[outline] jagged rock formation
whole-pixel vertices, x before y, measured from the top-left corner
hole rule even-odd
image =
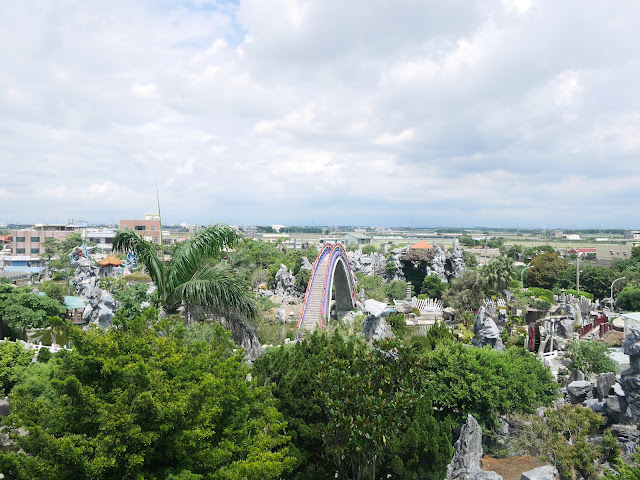
[[[364,323],[362,332],[366,341],[378,340],[385,338],[394,338],[394,335],[384,317],[388,314],[387,304],[371,299],[364,301],[363,312],[368,315]]]
[[[281,264],[279,269],[275,277],[275,294],[279,296],[286,301],[297,298],[301,295],[299,293],[295,287],[295,278],[293,274],[285,265]]]
[[[303,270],[312,270],[313,266],[312,264],[306,256],[302,256],[304,257],[301,257],[301,265],[300,269]]]
[[[503,478],[495,472],[486,472],[481,469],[481,461],[483,452],[482,447],[482,429],[472,415],[468,415],[465,424],[462,428],[458,439],[455,444],[455,453],[450,463],[447,468],[446,480],[497,480]]]
[[[436,275],[444,282],[448,282],[445,269],[446,259],[446,254],[444,250],[438,245],[434,247],[435,251],[435,255],[431,267],[431,272]]]
[[[629,326],[630,336],[623,344],[624,348],[624,353],[630,357],[630,367],[621,373],[620,385],[626,396],[627,405],[626,414],[632,423],[637,425],[640,424],[640,325],[634,324]]]
[[[484,306],[481,306],[476,318],[476,322],[474,326],[474,337],[471,342],[475,346],[482,347],[489,344],[494,350],[504,350],[505,348],[500,336],[500,331],[493,319],[486,314]]]
[[[462,274],[466,267],[463,256],[463,252],[459,242],[457,238],[454,238],[453,251],[451,255],[452,273],[452,277],[456,278]]]
[[[111,324],[113,319],[114,313],[118,306],[116,302],[110,293],[99,288],[99,271],[98,267],[94,265],[90,259],[84,257],[80,257],[73,263],[76,268],[74,277],[71,281],[71,285],[75,288],[76,295],[86,299],[88,303],[83,312],[83,318],[86,322],[96,324],[103,328],[108,328]]]
[[[381,275],[385,272],[385,267],[386,261],[384,255],[377,252],[374,252],[370,254],[365,254],[359,250],[357,251],[347,252],[347,256],[351,269],[354,273],[359,272],[363,273],[365,275],[372,275],[376,274]]]
[[[559,473],[556,467],[549,465],[545,465],[522,473],[521,480],[557,480],[559,477]]]

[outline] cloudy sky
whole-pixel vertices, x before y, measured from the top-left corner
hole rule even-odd
[[[640,5],[637,1],[479,0],[242,0],[235,2],[208,0],[25,0],[0,3],[0,222],[67,221],[114,222],[156,210],[156,184],[165,223],[195,223],[416,226],[481,226],[639,228],[640,194]]]

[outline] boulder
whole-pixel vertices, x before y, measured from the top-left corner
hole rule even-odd
[[[276,321],[280,323],[285,323],[286,321],[286,314],[285,309],[281,308],[278,308],[276,312]]]
[[[470,473],[475,470],[481,470],[482,446],[482,429],[472,415],[468,415],[465,424],[462,428],[458,439],[455,444],[455,453],[450,463],[447,468],[447,480],[463,480]]]
[[[503,480],[503,477],[497,473],[493,471],[475,470],[470,471],[463,480]]]
[[[557,334],[566,338],[570,338],[573,334],[575,322],[568,319],[566,320],[562,320],[558,323],[558,327]]]
[[[569,384],[575,381],[584,381],[585,379],[585,375],[578,369],[574,369],[569,376],[568,380]]]
[[[292,272],[283,264],[281,264],[279,269],[276,274],[274,283],[275,285],[275,294],[282,297],[285,302],[289,302],[290,299],[300,296],[296,289],[295,282],[295,278]]]
[[[522,473],[521,480],[557,480],[559,477],[559,473],[556,467],[549,465],[545,465]]]
[[[373,299],[369,299],[364,302],[363,312],[368,315],[372,316],[379,317],[385,316],[388,312],[388,307],[386,303],[377,301]]]
[[[303,270],[312,270],[313,266],[306,256],[302,256],[301,259],[301,264],[300,269]]]
[[[584,404],[583,404],[585,407],[590,409],[595,412],[600,413],[605,411],[605,403],[595,398],[591,399],[589,399],[585,400]]]
[[[625,456],[629,456],[637,451],[640,440],[640,433],[636,425],[613,424],[610,429],[612,433],[617,440],[620,446],[622,455]]]
[[[604,373],[598,374],[597,379],[596,387],[598,399],[601,401],[610,394],[610,392],[616,382],[616,376],[614,372]]]
[[[381,317],[370,315],[365,320],[362,331],[365,341],[369,342],[373,340],[378,340],[386,338],[394,338],[395,336],[392,331],[390,326],[387,323],[384,317]]]
[[[453,251],[451,255],[452,273],[452,277],[456,278],[462,274],[466,268],[464,260],[463,252],[458,239],[454,238]]]
[[[486,345],[489,345],[496,350],[504,350],[505,348],[500,337],[500,331],[493,319],[486,314],[485,307],[481,307],[476,317],[476,322],[474,326],[474,333],[475,335],[471,342],[475,346],[482,347]]]
[[[593,383],[586,381],[572,381],[567,387],[568,398],[566,399],[572,404],[579,404],[583,403],[587,399],[593,398]]]

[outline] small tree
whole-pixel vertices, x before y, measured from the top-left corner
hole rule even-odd
[[[424,278],[422,284],[421,293],[426,295],[430,298],[441,298],[448,285],[440,280],[440,278],[436,275],[429,275]]]
[[[571,344],[569,351],[571,361],[569,365],[569,370],[578,369],[586,375],[593,373],[600,373],[615,372],[616,366],[615,362],[607,355],[609,348],[605,343],[597,341],[576,341]]]

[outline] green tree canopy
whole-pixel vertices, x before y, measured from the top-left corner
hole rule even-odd
[[[427,275],[423,280],[421,289],[421,293],[427,295],[428,298],[436,298],[440,299],[447,288],[448,284],[441,281],[437,275]]]
[[[126,479],[202,478],[213,479],[278,479],[291,461],[287,452],[287,437],[283,435],[284,425],[268,390],[247,379],[249,371],[242,354],[234,352],[228,334],[218,326],[211,343],[190,342],[175,335],[163,336],[142,329],[103,332],[98,330],[71,331],[74,350],[26,372],[12,391],[10,425],[27,429],[29,434],[16,439],[20,451],[0,453],[0,470],[9,478],[121,480]]]
[[[530,268],[527,273],[528,284],[535,287],[539,287],[548,289],[552,289],[556,283],[561,273],[569,268],[567,261],[554,251],[550,252],[545,252],[532,259],[530,263]]]
[[[51,325],[49,318],[55,316],[64,316],[66,309],[59,301],[49,297],[32,293],[30,287],[15,287],[10,284],[2,283],[0,286],[0,337],[4,335],[3,326],[18,330],[23,330],[29,328],[43,328]]]

